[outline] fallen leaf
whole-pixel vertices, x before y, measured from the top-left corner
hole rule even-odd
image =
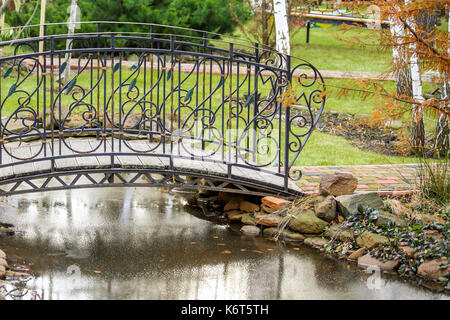
[[[233,253],[229,250],[225,250],[220,253],[224,254],[229,254]]]
[[[93,272],[97,274],[101,274],[101,271],[97,270],[93,270]]]
[[[192,242],[189,244],[193,245],[197,244],[197,242]]]
[[[248,250],[246,249],[240,249],[241,252],[246,252]]]
[[[225,246],[225,243],[217,243],[218,246]]]
[[[296,247],[294,248],[293,249],[293,250],[298,251],[301,249],[297,247]]]
[[[265,253],[259,250],[252,250],[252,252],[257,253],[263,254]]]
[[[216,236],[213,236],[214,239],[218,239],[220,237]]]

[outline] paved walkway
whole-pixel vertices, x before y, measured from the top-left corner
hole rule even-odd
[[[358,186],[356,191],[375,191],[385,195],[399,195],[408,191],[415,190],[415,181],[417,164],[404,164],[400,165],[368,165],[346,166],[318,166],[298,167],[302,170],[303,175],[298,184],[304,192],[311,193],[318,192],[321,176],[325,174],[337,172],[347,172],[353,174],[358,180]]]

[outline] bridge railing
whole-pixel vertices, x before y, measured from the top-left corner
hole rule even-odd
[[[299,180],[301,171],[293,172],[292,167],[299,162],[301,152],[323,111],[325,100],[325,87],[319,71],[306,61],[281,54],[248,41],[196,30],[148,24],[109,22],[81,23],[85,31],[71,35],[51,33],[51,29],[65,24],[44,25],[44,37],[35,36],[40,25],[29,26],[26,31],[15,28],[3,30],[3,34],[10,34],[13,39],[0,42],[2,53],[0,60],[0,169],[19,164],[67,156],[68,152],[85,156],[91,154],[111,155],[111,166],[114,166],[114,155],[166,156],[172,158],[198,159],[268,172],[284,178],[287,189],[289,179]],[[91,137],[88,149],[78,149],[69,142],[82,137]],[[36,145],[27,155],[22,152],[20,146],[32,142]],[[135,140],[147,142],[136,147]],[[113,31],[115,26],[120,26],[122,31]]]

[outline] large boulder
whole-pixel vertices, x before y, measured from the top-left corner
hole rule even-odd
[[[343,195],[352,194],[356,189],[358,184],[358,180],[351,174],[347,173],[336,172],[332,174],[326,174],[322,176],[319,187],[319,192],[325,196],[330,195],[339,196]]]
[[[252,215],[247,213],[248,214],[244,214],[241,219],[241,222],[248,225],[256,225],[256,222],[253,216]]]
[[[5,259],[1,258],[0,259],[0,266],[2,266],[7,269],[8,267],[9,269],[9,266]]]
[[[3,279],[5,277],[6,273],[6,269],[5,267],[0,265],[0,279]]]
[[[262,203],[261,208],[262,212],[268,213],[270,214],[275,212],[276,210],[269,207],[263,204]]]
[[[306,238],[302,234],[295,232],[294,232],[287,230],[280,231],[279,229],[272,227],[268,228],[265,228],[263,231],[264,236],[269,237],[274,237],[279,236],[279,238],[294,241],[302,241]]]
[[[429,261],[423,263],[419,266],[418,270],[418,274],[425,277],[433,279],[437,279],[440,277],[445,277],[449,275],[450,273],[450,267],[448,263],[448,258],[446,257],[442,257],[442,258]]]
[[[233,200],[228,201],[225,205],[223,209],[223,211],[239,210],[240,208],[240,201],[235,199],[231,199]]]
[[[391,271],[395,270],[398,266],[400,262],[393,260],[388,260],[384,261],[384,262],[375,258],[370,255],[370,253],[367,253],[367,254],[358,258],[358,266],[360,267],[367,268],[375,266],[380,268],[382,270]]]
[[[242,217],[245,214],[241,211],[237,210],[233,210],[231,211],[227,211],[226,214],[227,218],[232,221],[241,221]]]
[[[332,224],[325,230],[324,235],[326,237],[332,238],[336,238],[341,241],[346,242],[354,240],[354,234],[353,230],[347,227],[342,224]]]
[[[367,249],[363,247],[357,250],[353,251],[348,257],[349,260],[356,260],[360,257],[362,257],[365,253]]]
[[[309,237],[304,240],[304,243],[310,246],[318,248],[326,246],[326,245],[328,242],[329,241],[325,239],[320,237]]]
[[[272,227],[278,226],[281,222],[283,219],[283,218],[275,214],[255,214],[255,219],[256,223],[262,225]]]
[[[310,210],[306,210],[299,213],[292,218],[289,222],[289,226],[292,230],[297,231],[301,233],[312,234],[317,234],[322,233],[327,226],[328,226],[328,222],[325,221],[319,218],[315,215],[314,211]]]
[[[247,201],[241,201],[240,204],[240,210],[246,212],[250,213],[252,212],[256,212],[260,210],[260,206],[254,203]]]
[[[358,246],[367,248],[369,250],[374,248],[383,243],[387,242],[388,238],[382,235],[376,234],[366,231],[360,235],[356,238],[356,242]]]
[[[266,196],[261,199],[262,204],[275,210],[279,210],[286,206],[290,205],[292,203],[289,201],[284,199],[271,196]]]
[[[240,231],[245,234],[254,235],[259,235],[261,231],[259,227],[251,225],[245,225],[241,227]]]
[[[335,219],[336,215],[336,202],[333,196],[330,195],[330,196],[323,197],[325,196],[318,196],[315,201],[314,206],[316,216],[328,222],[330,222]]]
[[[6,259],[6,255],[4,251],[0,249],[0,258],[5,259]]]
[[[396,215],[382,210],[381,209],[377,215],[378,219],[374,223],[378,226],[385,225],[389,223],[390,223],[397,226],[403,227],[407,225],[407,220],[397,215]]]
[[[353,212],[356,212],[358,204],[372,208],[377,209],[381,209],[384,205],[383,201],[377,192],[368,192],[366,193],[361,193],[349,195],[344,195],[336,197],[337,205],[338,212],[342,214],[345,218],[346,217]]]

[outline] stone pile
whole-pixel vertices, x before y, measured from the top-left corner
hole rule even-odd
[[[354,193],[358,183],[357,179],[349,173],[336,173],[324,175],[321,180],[318,195],[292,201],[271,196],[259,198],[248,198],[241,194],[237,194],[220,192],[216,198],[222,206],[224,216],[232,223],[242,223],[241,233],[251,236],[263,236],[273,240],[300,241],[307,245],[324,250],[332,245],[339,250],[339,257],[357,263],[358,267],[365,268],[376,266],[385,271],[396,271],[399,267],[399,259],[395,258],[389,259],[379,257],[374,252],[384,247],[392,246],[393,240],[370,229],[364,230],[356,230],[350,222],[355,213],[363,208],[371,208],[377,213],[373,224],[377,227],[407,227],[412,220],[410,215],[398,209],[402,207],[391,198],[385,203],[377,192]],[[428,279],[441,280],[450,277],[450,268],[448,264],[448,258],[443,258],[423,261],[417,269],[417,274]],[[403,243],[399,243],[395,250],[412,259],[418,259],[423,256],[423,252],[419,252]],[[446,223],[442,219],[423,217],[436,223]],[[431,236],[438,237],[440,232],[425,229]]]

